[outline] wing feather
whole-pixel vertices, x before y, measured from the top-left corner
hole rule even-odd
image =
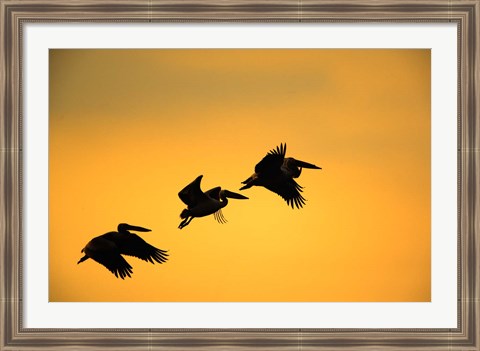
[[[84,249],[86,255],[107,268],[110,271],[118,278],[124,279],[126,276],[130,277],[133,272],[132,268],[126,260],[122,257],[118,248],[114,243],[100,236],[91,240]]]
[[[294,179],[289,179],[281,183],[277,183],[269,184],[265,185],[266,188],[282,197],[287,203],[287,204],[293,208],[302,208],[305,203],[306,203],[306,199],[302,196],[301,192],[303,192],[303,187],[299,185]]]
[[[155,262],[162,263],[166,262],[168,258],[166,257],[168,256],[167,251],[159,249],[149,244],[139,236],[135,234],[127,234],[122,239],[120,243],[118,243],[119,249],[121,254],[123,254],[136,257],[143,260],[154,264]]]
[[[267,176],[274,175],[281,172],[281,167],[284,161],[286,150],[286,144],[282,144],[275,149],[270,150],[266,156],[255,166],[255,173],[260,174]]]

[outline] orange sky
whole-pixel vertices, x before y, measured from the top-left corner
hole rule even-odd
[[[71,50],[50,50],[49,191],[49,301],[281,301],[353,301],[430,301],[430,50],[420,50]],[[228,223],[219,225],[212,216],[194,219],[190,225],[179,231],[180,213],[185,206],[176,193],[202,173],[204,191],[217,185],[236,192],[260,159],[283,141],[287,143],[287,155],[319,165],[323,170],[304,170],[298,180],[308,204],[301,210],[291,210],[278,195],[258,186],[241,192],[250,200],[232,200],[223,211]],[[169,262],[155,265],[126,256],[134,271],[132,279],[120,280],[91,259],[77,266],[81,248],[94,237],[115,229],[120,222],[147,227],[153,232],[139,234],[152,245],[170,252]]]

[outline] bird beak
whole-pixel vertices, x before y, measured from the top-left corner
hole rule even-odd
[[[295,165],[296,163],[296,166],[303,168],[317,169],[321,169],[321,167],[316,166],[316,165],[305,162],[304,161],[296,160]]]
[[[127,224],[125,224],[125,228],[128,230],[142,232],[149,232],[152,230],[143,227],[135,226]]]
[[[229,198],[240,199],[247,199],[249,198],[240,194],[236,193],[226,190],[224,190],[224,192],[225,196]]]

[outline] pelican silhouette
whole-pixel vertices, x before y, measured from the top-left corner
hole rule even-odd
[[[228,198],[241,199],[248,199],[247,197],[218,187],[213,188],[205,192],[201,190],[200,185],[203,175],[201,175],[179,192],[178,196],[188,207],[181,212],[180,217],[183,219],[178,228],[181,229],[189,224],[193,218],[206,216],[213,214],[215,219],[220,223],[226,223],[226,220],[222,213],[221,209],[228,204]]]
[[[161,250],[149,244],[137,235],[129,232],[129,230],[143,232],[148,232],[152,230],[141,227],[122,223],[117,226],[117,232],[113,231],[94,238],[80,251],[85,254],[77,263],[78,264],[90,258],[106,267],[110,271],[117,277],[124,279],[126,276],[130,277],[133,272],[132,268],[122,255],[127,255],[136,257],[148,262],[155,263],[154,261],[161,263],[167,262],[167,251]]]
[[[301,208],[305,204],[306,200],[302,195],[303,189],[293,178],[297,178],[301,175],[302,168],[322,169],[315,165],[289,157],[285,158],[286,150],[286,144],[282,144],[275,149],[271,150],[255,167],[255,173],[243,182],[244,186],[239,189],[242,190],[247,189],[253,186],[262,186],[279,195],[293,208]]]

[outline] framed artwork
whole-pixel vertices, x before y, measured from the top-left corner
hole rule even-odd
[[[428,348],[447,350],[478,349],[478,215],[477,211],[478,125],[478,27],[479,1],[367,2],[238,2],[231,4],[212,2],[70,2],[48,0],[31,3],[2,0],[2,100],[1,179],[2,188],[1,349],[72,347],[80,349],[265,349]],[[206,199],[218,206],[205,212],[198,199]],[[134,242],[128,249],[118,240],[123,235]],[[109,251],[113,241],[124,256]],[[273,182],[271,167],[277,167],[279,172]]]

